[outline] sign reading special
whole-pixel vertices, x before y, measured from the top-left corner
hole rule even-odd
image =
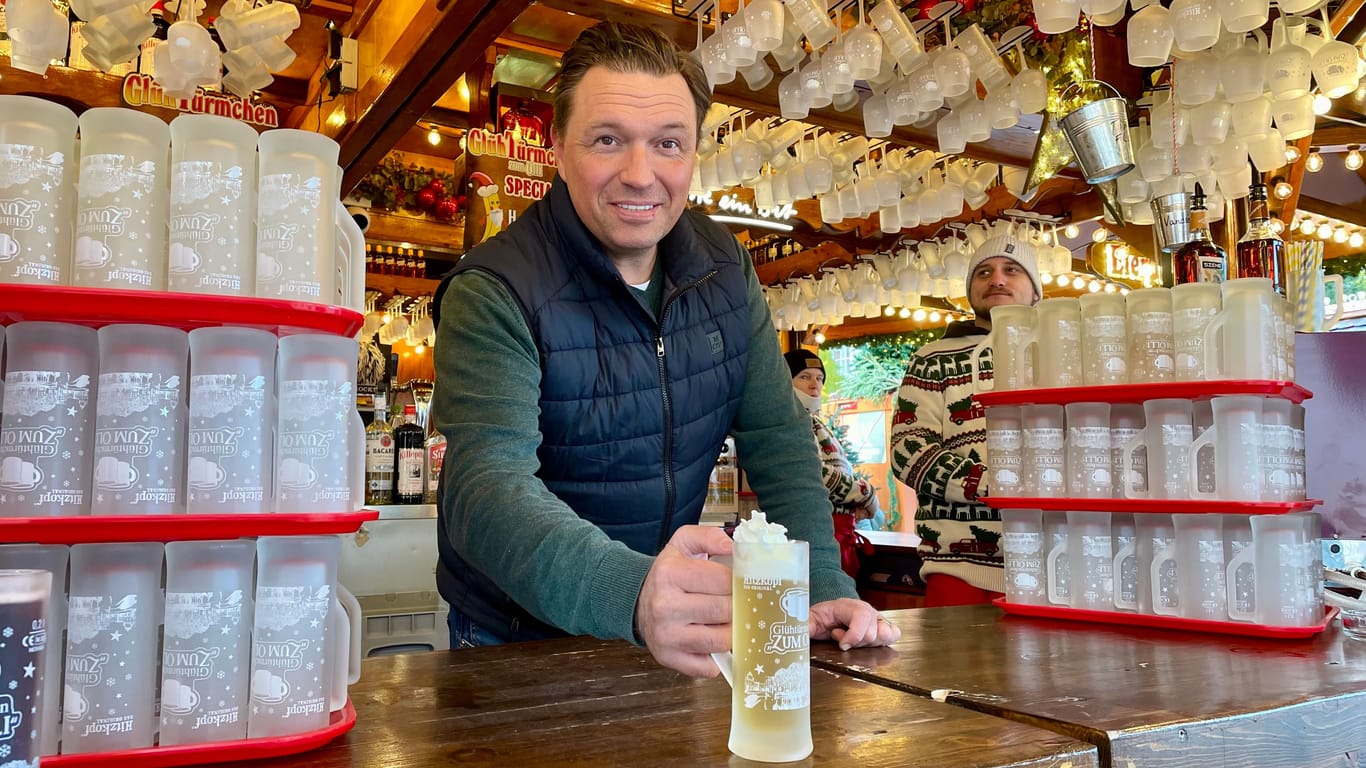
[[[478,128],[471,129],[466,137],[466,147],[469,154],[469,170],[466,193],[465,245],[469,249],[507,228],[531,203],[546,196],[555,172],[555,154],[553,149],[534,145],[525,140],[521,130],[515,127],[497,133]]]

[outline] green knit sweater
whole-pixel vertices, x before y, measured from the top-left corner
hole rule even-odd
[[[636,600],[654,557],[629,549],[577,515],[538,480],[540,364],[534,340],[518,306],[500,281],[473,270],[453,278],[444,296],[435,353],[436,383],[431,412],[437,429],[448,438],[445,496],[442,500],[439,531],[467,561],[493,579],[505,592],[535,616],[570,633],[634,640],[633,623]],[[731,433],[750,483],[768,517],[788,527],[790,537],[810,542],[811,601],[857,596],[852,580],[841,570],[828,499],[806,412],[798,405],[755,272],[746,264],[751,326],[746,384]],[[648,292],[636,292],[647,309],[656,313],[662,273],[658,267]]]

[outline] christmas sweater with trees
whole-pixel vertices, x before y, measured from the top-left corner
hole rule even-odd
[[[976,501],[986,490],[983,484],[986,437],[984,411],[974,398],[981,381],[990,381],[992,368],[989,347],[978,360],[978,380],[974,380],[971,358],[977,346],[986,339],[986,331],[971,322],[951,323],[942,338],[915,351],[898,392],[890,439],[891,466],[895,476],[918,493],[917,532],[921,537],[922,577],[937,573],[955,576],[980,589],[1004,592],[1000,513]]]
[[[870,506],[870,512],[877,511],[877,502],[874,489],[868,482],[856,475],[843,447],[828,425],[817,416],[812,415],[812,425],[821,460],[823,482],[828,491],[836,514],[853,514],[855,506]]]

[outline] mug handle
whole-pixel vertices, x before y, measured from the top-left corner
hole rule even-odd
[[[1217,451],[1217,447],[1212,444],[1215,430],[1211,427],[1207,429],[1191,444],[1188,457],[1189,461],[1190,486],[1189,491],[1192,498],[1212,500],[1219,497],[1218,476],[1217,471],[1214,479],[1214,489],[1211,493],[1199,490],[1199,455],[1200,449],[1208,445],[1212,451]]]
[[[1221,310],[1209,321],[1204,330],[1202,343],[1205,362],[1205,378],[1211,380],[1221,379],[1225,377],[1222,366],[1222,361],[1218,353],[1219,349],[1215,342],[1218,334],[1228,322],[1229,315],[1226,310]]]
[[[1172,542],[1156,553],[1150,566],[1150,579],[1151,585],[1150,592],[1152,596],[1152,607],[1155,614],[1166,616],[1177,616],[1180,609],[1167,607],[1160,601],[1161,571],[1162,565],[1169,561],[1176,562],[1174,537]],[[1180,596],[1178,592],[1177,599],[1179,605]]]
[[[344,708],[348,697],[347,687],[360,679],[361,646],[361,626],[362,610],[355,596],[341,584],[337,582],[334,600],[330,609],[328,618],[332,639],[330,645],[331,657],[331,684],[329,690],[329,711],[335,712]]]
[[[1336,302],[1334,313],[1323,321],[1322,330],[1327,331],[1331,330],[1343,316],[1345,309],[1345,294],[1343,276],[1336,274],[1325,274],[1322,279],[1326,289],[1327,283],[1332,283],[1336,286],[1335,290]],[[1322,297],[1315,296],[1315,300],[1321,301]]]
[[[979,358],[988,351],[991,351],[992,335],[989,333],[986,339],[977,345],[970,354],[969,362],[972,379],[974,382],[978,382],[979,386],[983,384],[980,375],[980,367]],[[996,380],[994,376],[990,387],[981,387],[985,391],[994,391],[996,388]]]
[[[1148,489],[1142,492],[1135,490],[1131,478],[1137,474],[1134,456],[1137,449],[1144,446],[1147,432],[1146,426],[1136,432],[1135,436],[1125,443],[1122,452],[1124,458],[1121,478],[1123,497],[1133,499],[1145,499],[1151,497],[1151,483],[1146,483]],[[1148,473],[1151,474],[1151,466]]]
[[[1226,568],[1226,592],[1228,613],[1231,620],[1252,622],[1256,620],[1256,612],[1255,581],[1254,586],[1253,611],[1241,611],[1237,609],[1236,591],[1237,593],[1236,575],[1238,568],[1242,565],[1254,562],[1254,545],[1247,545],[1231,559]]]
[[[1123,600],[1122,577],[1123,570],[1122,565],[1127,558],[1136,558],[1136,547],[1137,535],[1132,540],[1121,548],[1114,557],[1112,571],[1112,591],[1114,607],[1121,610],[1138,610],[1137,600]]]
[[[1057,573],[1057,560],[1067,554],[1068,543],[1065,539],[1062,544],[1054,546],[1050,551],[1046,560],[1047,597],[1049,602],[1057,605],[1070,606],[1070,582],[1069,586],[1069,595],[1062,594]]]

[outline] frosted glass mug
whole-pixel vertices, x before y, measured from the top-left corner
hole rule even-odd
[[[44,699],[46,656],[50,652],[46,621],[53,574],[45,570],[0,570],[0,628],[5,639],[0,645],[0,703],[3,708],[3,719],[0,723],[0,739],[3,743],[4,765],[19,768],[37,767],[40,763],[42,722],[45,705]]]
[[[67,614],[67,577],[69,549],[63,545],[10,544],[0,546],[0,570],[20,569],[45,571],[51,574],[45,622],[45,651],[41,671],[42,689],[40,736],[41,755],[57,755],[61,728],[61,702],[65,633]]]
[[[1041,509],[1002,509],[1005,594],[1008,602],[1021,604],[1040,605],[1048,604],[1046,589],[1045,562],[1046,551]]]
[[[981,380],[979,368],[981,356],[989,349],[992,356],[992,390],[997,391],[1011,391],[1033,386],[1033,369],[1024,353],[1024,345],[1033,329],[1035,320],[1035,311],[1033,307],[1021,305],[1004,305],[991,308],[992,329],[987,339],[975,348],[971,356],[974,380]]]
[[[1067,512],[1047,511],[1043,513],[1044,542],[1045,552],[1044,567],[1048,602],[1055,605],[1070,606],[1071,602],[1072,577],[1068,552],[1069,542]]]
[[[87,514],[90,508],[96,378],[98,373],[98,343],[96,330],[79,326],[46,322],[18,322],[7,328],[6,382],[0,427],[0,516],[70,516]]]
[[[1138,435],[1145,425],[1144,414],[1142,405],[1130,403],[1115,403],[1110,408],[1110,441],[1112,498],[1126,498],[1126,489],[1139,493],[1145,493],[1147,489],[1147,453],[1145,448],[1135,454],[1133,466],[1126,468],[1125,446]]]
[[[1066,464],[1064,407],[1055,405],[1030,405],[1022,407],[1023,454],[1025,471],[1023,493],[1028,496],[1045,497],[1062,497],[1066,495],[1067,487],[1065,472]]]
[[[100,379],[96,413],[94,478],[96,494],[91,507],[92,514],[169,514],[183,511],[182,480],[186,415],[185,394],[188,342],[186,331],[160,326],[131,324],[106,326],[100,330]]]
[[[87,110],[78,118],[81,137],[73,285],[91,287],[166,290],[166,279],[169,145],[170,129],[159,117],[124,108],[96,108]]]
[[[249,691],[252,576],[257,543],[243,539],[239,540],[169,542],[166,546],[166,586],[160,698],[161,720],[160,745],[193,744],[246,738],[247,732],[247,703]]]
[[[77,169],[76,140],[77,118],[70,109],[46,99],[16,95],[2,95],[0,99],[0,283],[62,285],[71,282],[70,267]]]
[[[247,328],[219,327],[195,329],[189,333],[190,367],[189,429],[186,508],[189,513],[254,513],[270,511],[271,502],[275,416],[276,337],[269,332]]]
[[[1155,572],[1152,566],[1155,556],[1173,543],[1176,537],[1171,515],[1147,513],[1135,515],[1135,558],[1138,577],[1137,604],[1117,603],[1117,607],[1124,609],[1131,608],[1148,615],[1157,614],[1159,607],[1165,615],[1174,615],[1177,603],[1177,572],[1175,560],[1164,561]]]
[[[1127,322],[1127,335],[1129,347],[1129,377],[1131,383],[1141,383],[1173,380],[1175,372],[1173,322],[1171,292],[1165,288],[1146,288],[1131,291],[1126,298]]]
[[[1137,610],[1139,586],[1139,566],[1136,548],[1137,530],[1133,515],[1125,514],[1114,514],[1111,521],[1114,557],[1112,568],[1113,584],[1112,589],[1113,605],[1116,610],[1133,612]]]
[[[1195,498],[1213,498],[1242,501],[1261,501],[1261,463],[1260,455],[1262,403],[1264,398],[1260,396],[1221,396],[1210,399],[1214,425],[1191,444],[1190,471],[1192,478],[1199,475],[1198,455],[1201,448],[1206,445],[1213,446],[1215,471],[1213,492],[1208,493],[1193,487],[1191,495]]]
[[[1277,340],[1278,310],[1270,279],[1264,278],[1240,278],[1222,283],[1222,308],[1206,327],[1204,334],[1207,379],[1266,379],[1275,375],[1279,344]]]
[[[737,543],[732,560],[734,617],[732,621],[733,681],[729,749],[733,754],[746,759],[770,762],[800,760],[811,753],[810,711],[809,554],[807,541],[786,541],[775,543]]]
[[[334,295],[335,262],[337,163],[339,148],[336,142],[320,134],[296,129],[277,129],[263,132],[259,139],[259,186],[257,202],[256,295],[262,297],[330,303]]]
[[[154,711],[156,683],[158,624],[163,547],[161,543],[123,543],[115,544],[80,544],[72,547],[64,688],[62,754],[102,752],[152,746],[156,724]]]
[[[210,115],[182,114],[170,122],[171,148],[171,169],[168,289],[175,291],[237,296],[255,295],[257,132],[247,124],[229,118]]]
[[[1151,570],[1155,594],[1167,584],[1161,580],[1162,570],[1166,563],[1176,561],[1177,591],[1176,609],[1174,614],[1165,602],[1159,601],[1154,606],[1157,613],[1213,621],[1226,621],[1228,617],[1225,573],[1226,569],[1222,516],[1211,514],[1172,514],[1175,533],[1174,543],[1154,554]]]
[[[1082,322],[1079,302],[1076,298],[1064,297],[1039,301],[1035,326],[1024,344],[1021,355],[1034,355],[1033,386],[1046,388],[1079,386],[1083,384],[1082,367]]]
[[[1259,473],[1262,499],[1266,501],[1283,502],[1298,500],[1303,495],[1297,495],[1297,491],[1303,492],[1302,482],[1297,482],[1294,449],[1295,441],[1291,418],[1293,405],[1290,401],[1277,398],[1266,398],[1263,403],[1260,430],[1261,444]]]
[[[1083,384],[1088,386],[1128,383],[1125,298],[1118,294],[1095,293],[1083,295],[1079,299],[1082,321],[1082,352]]]
[[[1205,378],[1204,330],[1221,308],[1221,293],[1218,283],[1188,283],[1173,287],[1171,291],[1173,306],[1173,328],[1175,351],[1175,379],[1181,381],[1201,380]]]
[[[328,666],[329,628],[328,616],[334,597],[340,541],[336,536],[291,536],[283,537],[261,537],[257,542],[258,563],[251,664],[251,705],[248,717],[248,737],[275,737],[316,730],[327,725],[329,718],[329,695],[332,682]]]
[[[1071,574],[1070,605],[1074,608],[1090,610],[1113,610],[1113,564],[1114,554],[1110,514],[1106,512],[1067,511],[1069,569]]]
[[[1320,543],[1318,539],[1309,536],[1304,515],[1258,515],[1251,518],[1253,545],[1242,550],[1228,565],[1229,572],[1251,563],[1255,570],[1255,597],[1251,611],[1230,601],[1230,616],[1234,619],[1272,626],[1310,626],[1320,617],[1321,607],[1317,600],[1315,582],[1320,578],[1310,570]]]
[[[1146,446],[1148,487],[1146,491],[1139,491],[1126,482],[1124,495],[1129,498],[1184,499],[1189,497],[1191,474],[1189,459],[1193,431],[1190,400],[1176,398],[1148,400],[1144,403],[1145,427],[1123,447],[1126,477],[1136,468],[1136,451]]]
[[[1070,403],[1065,406],[1067,467],[1067,496],[1080,498],[1110,498],[1113,493],[1111,467],[1110,404],[1102,402],[1089,403]]]
[[[987,462],[990,473],[988,492],[991,496],[1022,496],[1024,466],[1023,437],[1020,407],[1011,406],[997,406],[985,409]]]
[[[279,400],[275,481],[277,512],[328,512],[351,511],[360,500],[353,500],[356,451],[363,451],[363,431],[358,436],[354,419],[358,346],[356,340],[318,334],[300,334],[280,339],[278,361]]]

